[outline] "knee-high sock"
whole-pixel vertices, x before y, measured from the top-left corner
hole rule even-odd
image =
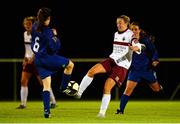
[[[105,114],[107,109],[110,101],[111,99],[111,95],[109,94],[104,94],[102,98],[102,101],[99,113],[103,114],[104,116]]]
[[[43,101],[44,107],[44,111],[46,111],[50,112],[50,92],[46,90],[47,91],[43,91]]]
[[[20,94],[21,98],[21,105],[27,106],[26,105],[28,93],[28,87],[26,86],[27,87],[21,86]]]
[[[53,104],[56,104],[56,102],[54,94],[52,90],[52,87],[50,90],[50,99]]]
[[[120,103],[120,111],[123,112],[124,112],[124,110],[129,99],[129,96],[124,94],[121,96]]]
[[[72,75],[63,73],[62,77],[61,84],[60,88],[62,91],[66,89],[67,86],[69,81],[70,81],[71,76]]]
[[[82,94],[85,90],[91,83],[93,79],[93,78],[86,75],[85,75],[80,84],[78,92],[79,95],[83,95]]]

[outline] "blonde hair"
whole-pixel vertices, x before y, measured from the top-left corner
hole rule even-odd
[[[25,22],[30,21],[33,23],[36,21],[36,17],[32,16],[27,16],[29,17],[25,17],[23,21],[23,27],[25,23]]]
[[[120,16],[116,19],[120,19],[120,18],[124,20],[125,23],[127,23],[129,29],[130,25],[130,17],[129,17],[125,15],[122,15]]]

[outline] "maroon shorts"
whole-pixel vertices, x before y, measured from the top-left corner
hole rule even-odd
[[[31,73],[37,76],[38,76],[38,73],[35,66],[34,62],[30,63],[32,64],[26,63],[24,63],[23,68],[23,72],[26,72]]]
[[[115,63],[113,59],[109,58],[105,60],[101,62],[101,63],[105,69],[109,76],[111,78],[115,81],[118,86],[121,86],[124,81],[126,77],[127,73],[128,70],[126,68],[119,66]]]

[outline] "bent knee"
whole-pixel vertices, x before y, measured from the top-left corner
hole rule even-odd
[[[160,90],[160,88],[153,88],[151,89],[155,92],[159,92]]]
[[[73,69],[74,67],[74,63],[71,61],[69,61],[69,63],[66,68],[69,69]]]
[[[94,77],[95,73],[96,72],[92,69],[90,69],[87,73],[88,76],[90,77]]]
[[[106,94],[111,94],[111,88],[107,86],[105,86],[103,90],[103,93]]]
[[[130,96],[132,94],[133,90],[132,88],[126,88],[124,92],[124,94]]]
[[[21,78],[21,86],[27,86],[28,84],[28,79],[23,78],[22,80]]]
[[[65,68],[64,73],[67,74],[71,74],[74,67],[74,63],[71,61],[69,61],[69,63]]]
[[[161,90],[161,86],[156,82],[157,83],[154,83],[150,85],[151,89],[155,92],[159,92]]]

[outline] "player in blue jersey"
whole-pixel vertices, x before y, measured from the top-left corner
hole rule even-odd
[[[50,100],[50,91],[49,93],[51,86],[51,75],[57,72],[61,67],[64,68],[64,72],[62,77],[62,81],[61,83],[62,89],[66,89],[68,83],[70,79],[74,64],[71,60],[62,56],[57,55],[57,53],[60,47],[60,41],[58,37],[57,38],[57,33],[55,29],[51,29],[49,26],[51,19],[51,9],[43,7],[44,8],[39,9],[38,13],[37,14],[37,20],[38,21],[33,24],[32,33],[32,49],[35,54],[35,59],[34,61],[39,74],[42,80],[43,84],[43,94],[44,112],[44,116],[45,118],[49,118],[50,114],[50,108],[49,104]]]
[[[141,51],[141,54],[136,54],[135,52],[133,53],[132,62],[128,75],[126,87],[124,92],[120,100],[120,108],[118,109],[116,114],[123,114],[124,112],[125,107],[128,101],[129,97],[132,93],[137,84],[143,81],[146,81],[149,85],[152,90],[156,92],[160,92],[158,91],[162,90],[162,86],[158,83],[155,71],[152,69],[155,67],[159,64],[159,60],[158,53],[152,40],[150,36],[149,36],[140,28],[140,24],[137,22],[132,22],[130,28],[131,26],[131,30],[133,31],[136,38],[140,40],[138,41],[145,46],[145,49]]]
[[[23,68],[21,78],[21,87],[20,92],[21,104],[16,108],[19,109],[25,109],[26,107],[27,100],[28,94],[28,84],[33,74],[36,76],[40,84],[42,85],[42,82],[40,78],[36,69],[33,60],[34,62],[34,54],[32,50],[31,49],[32,38],[31,34],[32,28],[32,24],[35,22],[36,18],[32,16],[28,16],[30,17],[25,17],[23,21],[23,26],[25,30],[24,33],[24,40],[25,52],[23,62]],[[51,103],[50,107],[55,109],[56,103],[55,97],[53,93],[52,89],[51,87],[50,93]]]

